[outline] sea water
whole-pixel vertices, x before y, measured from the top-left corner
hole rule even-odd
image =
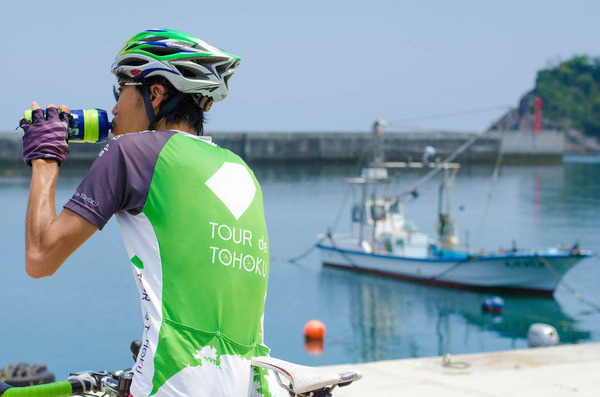
[[[526,348],[528,326],[539,321],[556,327],[562,343],[600,342],[600,312],[573,297],[572,288],[589,300],[600,305],[600,264],[597,257],[584,260],[566,274],[553,299],[502,294],[506,306],[500,316],[481,313],[481,302],[491,294],[432,287],[322,267],[314,247],[318,233],[349,231],[351,218],[351,204],[361,196],[345,183],[345,178],[358,175],[360,170],[351,165],[271,165],[252,166],[262,186],[270,242],[270,277],[265,316],[265,340],[276,357],[306,365],[323,365]],[[62,380],[71,370],[115,370],[132,366],[129,343],[142,335],[142,324],[137,291],[115,219],[80,248],[53,277],[37,280],[29,279],[24,270],[24,222],[29,183],[29,168],[18,165],[0,169],[0,246],[2,254],[0,280],[0,366],[15,362],[44,363]],[[463,166],[457,176],[450,205],[462,241],[477,249],[518,248],[541,248],[578,243],[583,248],[600,252],[600,164],[575,164],[503,166],[497,183],[491,184],[492,165]],[[406,216],[422,231],[434,234],[437,215],[438,182],[435,178],[420,189],[418,198],[405,200]],[[59,210],[74,191],[86,171],[62,167],[56,191]],[[302,331],[304,324],[311,319],[320,319],[327,328],[324,345],[306,348]],[[387,188],[390,193],[404,190],[424,175],[419,171],[393,173],[398,181]],[[291,264],[289,259],[305,255]]]

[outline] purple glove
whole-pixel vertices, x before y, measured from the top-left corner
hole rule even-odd
[[[73,118],[69,113],[62,112],[59,114],[57,108],[53,107],[46,108],[46,115],[47,119],[45,119],[42,109],[37,109],[32,112],[32,122],[25,119],[20,119],[20,126],[24,129],[23,144],[23,158],[25,163],[30,166],[33,159],[54,159],[61,166],[69,153],[69,147],[67,143],[68,135]]]

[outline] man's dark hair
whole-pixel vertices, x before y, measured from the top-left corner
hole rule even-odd
[[[191,125],[197,135],[203,135],[204,112],[196,102],[191,94],[183,94],[183,97],[177,106],[160,119],[155,121],[150,125],[150,129],[154,129],[155,124],[160,120],[164,119],[168,123],[178,124],[181,123],[187,123]],[[164,76],[157,76],[148,78],[143,81],[147,85],[156,84],[160,84],[164,86],[166,90],[166,98],[161,105],[162,106],[168,103],[169,99],[175,96],[178,92],[172,84]],[[136,86],[143,96],[145,86]]]

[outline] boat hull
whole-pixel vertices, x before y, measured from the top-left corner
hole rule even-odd
[[[588,255],[584,254],[559,253],[527,254],[516,253],[485,255],[475,257],[471,256],[463,258],[411,258],[389,254],[367,253],[359,249],[341,248],[337,245],[321,242],[317,246],[320,252],[322,261],[325,266],[341,268],[359,272],[375,274],[413,282],[455,288],[481,289],[533,294],[551,296],[564,274],[577,262]]]

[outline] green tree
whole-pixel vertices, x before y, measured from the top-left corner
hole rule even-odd
[[[544,101],[543,113],[545,118],[560,128],[571,127],[590,135],[600,136],[600,58],[592,59],[586,56],[576,56],[571,59],[567,60],[554,67],[541,70],[537,73],[536,85],[531,94],[541,97]]]

